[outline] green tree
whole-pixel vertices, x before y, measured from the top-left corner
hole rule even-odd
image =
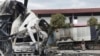
[[[66,17],[64,15],[60,14],[55,14],[51,16],[51,20],[50,23],[52,27],[57,28],[61,28],[65,27],[65,21]]]
[[[60,28],[64,27],[65,23],[65,21],[66,17],[64,15],[60,14],[55,14],[51,16],[50,24],[51,26],[49,30],[49,35],[50,35],[52,40],[54,39],[55,40],[54,43],[49,44],[52,46],[56,46],[56,39],[55,38],[60,35],[56,35],[56,32],[60,33],[59,32],[58,28]],[[55,32],[55,36],[54,34]],[[53,42],[54,41],[52,41],[52,42]]]
[[[98,23],[97,28],[100,29],[100,24],[99,25]]]
[[[96,26],[98,23],[96,18],[95,17],[91,17],[88,21],[89,22],[87,22],[89,26]]]

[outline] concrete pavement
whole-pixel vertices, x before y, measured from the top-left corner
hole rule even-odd
[[[100,50],[83,50],[85,51],[81,50],[57,50],[58,52],[63,53],[91,53],[96,54],[100,54]]]

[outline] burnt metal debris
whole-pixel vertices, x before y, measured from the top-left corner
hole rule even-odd
[[[1,4],[1,6],[0,6],[0,50],[1,50],[1,52],[3,53],[3,56],[12,56],[12,54],[13,54],[14,50],[13,50],[13,41],[15,41],[16,38],[22,39],[21,38],[31,37],[32,39],[31,40],[33,40],[33,42],[32,42],[33,44],[31,44],[31,45],[36,47],[36,49],[34,49],[35,51],[34,51],[34,54],[35,54],[35,52],[39,55],[44,55],[45,53],[44,53],[44,47],[43,46],[45,46],[47,41],[46,41],[47,39],[48,28],[49,28],[49,26],[48,23],[46,21],[42,19],[42,20],[38,19],[38,17],[35,16],[33,13],[33,12],[29,12],[27,13],[27,4],[28,4],[28,0],[24,0],[24,4],[21,3],[22,3],[15,0],[7,0],[3,2],[3,4]],[[24,31],[23,28],[21,28],[22,31],[19,31],[18,28],[16,28],[17,25],[16,24],[14,25],[14,22],[16,21],[16,23],[21,23],[22,24],[22,27],[23,27],[23,24],[24,24],[24,20],[26,24],[24,25],[25,28],[27,28]],[[31,19],[31,16],[33,16],[33,23],[35,22],[35,24],[33,24],[33,26],[30,27],[30,25],[32,25],[30,22],[28,26],[27,21],[28,20],[27,18],[29,17],[29,19]],[[27,29],[29,26],[33,32],[34,31],[34,28],[37,32],[35,32],[35,33],[34,32],[32,33],[29,29]],[[42,45],[41,46],[39,42],[40,42],[40,38],[42,42]],[[29,38],[27,38],[27,40],[23,40],[23,41],[29,41]],[[15,26],[16,29],[12,30],[13,27]],[[37,26],[35,26],[35,24],[39,24],[38,27]],[[39,31],[39,28],[38,27],[40,27],[40,28],[42,31]],[[39,23],[35,22],[34,22],[39,20]],[[20,24],[18,24],[18,26],[21,26]],[[34,38],[38,40],[34,40]],[[13,33],[15,31],[16,33]],[[40,47],[43,47],[43,48],[40,48]],[[34,17],[36,18],[34,19]],[[18,20],[20,20],[20,22]],[[34,35],[34,36],[31,36]],[[36,20],[34,21],[34,20]],[[13,32],[11,33],[11,32]],[[29,35],[31,35],[29,36]],[[40,35],[42,35],[40,36]],[[44,38],[44,37],[46,37]],[[31,15],[32,14],[32,15]],[[17,21],[16,21],[17,20]],[[25,20],[26,20],[26,21]],[[20,28],[20,27],[19,27]],[[36,29],[37,28],[37,29]],[[16,29],[17,29],[17,30]],[[16,31],[17,31],[17,32]],[[13,33],[13,34],[12,34]],[[31,33],[32,33],[32,34]],[[34,34],[33,33],[34,33]],[[33,37],[33,38],[32,37]],[[46,39],[45,38],[46,38]],[[36,42],[35,41],[36,41]],[[34,43],[35,42],[35,43]],[[44,43],[45,43],[45,44]],[[33,47],[32,48],[33,48]]]
[[[82,41],[73,41],[75,40],[68,38],[63,40],[70,40],[69,42],[65,41],[59,41],[60,40],[62,39],[59,39],[58,42],[56,42],[56,47],[58,47],[57,49],[53,49],[49,46],[48,41],[48,39],[54,37],[53,32],[52,26],[51,28],[50,25],[43,19],[39,19],[33,12],[29,11],[28,10],[27,6],[28,4],[28,0],[24,0],[24,4],[15,0],[7,0],[3,2],[4,3],[0,5],[0,51],[3,55],[4,56],[13,56],[14,53],[18,53],[18,51],[26,53],[24,52],[26,51],[30,53],[35,55],[46,56],[67,56],[65,55],[73,56],[73,54],[67,54],[59,52],[59,50],[78,50],[82,49],[82,45],[81,47],[79,46],[83,44],[82,43]],[[84,46],[89,50],[94,49],[94,46],[96,46],[92,44],[99,44],[100,42],[98,39],[100,39],[100,37],[97,36],[100,36],[100,30],[98,30],[96,37],[98,38],[94,39],[99,41],[90,40],[92,41],[84,41]],[[15,49],[19,49],[21,50],[16,50],[12,49],[15,48],[15,47],[18,47]],[[74,55],[78,56],[76,55],[80,56],[80,54],[74,54]],[[22,49],[25,47],[22,46],[28,46],[24,48],[26,48],[27,49]],[[30,52],[31,50],[32,52],[32,53]],[[82,55],[84,56],[83,53]],[[12,46],[14,45],[14,47]]]

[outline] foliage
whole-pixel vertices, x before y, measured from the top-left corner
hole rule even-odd
[[[98,23],[97,28],[100,29],[100,24],[99,25]]]
[[[70,28],[71,27],[70,23],[66,23],[63,27],[64,28]]]
[[[50,17],[52,18],[50,22],[50,23],[52,27],[57,28],[61,28],[65,27],[66,24],[65,23],[66,17],[64,15],[60,14],[55,14]]]
[[[98,23],[96,18],[95,17],[91,17],[88,21],[88,23],[87,21],[88,25],[92,26],[96,26]]]

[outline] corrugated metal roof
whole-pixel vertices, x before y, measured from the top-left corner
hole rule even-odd
[[[91,13],[100,12],[100,8],[81,8],[79,9],[48,9],[36,10],[32,10],[34,13],[39,14],[50,14],[63,13],[67,14],[72,13]]]

